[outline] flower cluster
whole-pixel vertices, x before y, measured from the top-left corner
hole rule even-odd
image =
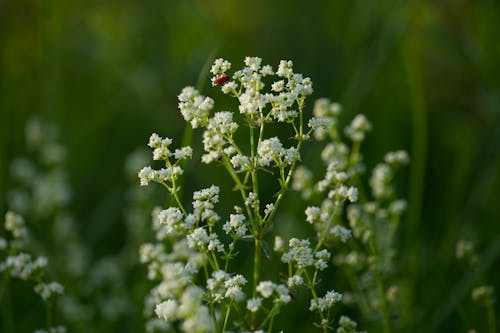
[[[217,213],[217,206],[221,192],[218,186],[212,185],[193,194],[192,211],[187,210],[178,193],[183,173],[178,161],[192,157],[192,149],[188,147],[172,151],[172,141],[152,134],[149,145],[153,149],[153,159],[165,162],[166,168],[158,170],[147,167],[138,172],[141,184],[146,185],[152,181],[162,184],[175,198],[175,206],[154,209],[153,226],[158,243],[142,245],[140,260],[148,265],[148,277],[156,283],[146,301],[146,314],[151,317],[148,328],[179,329],[184,332],[272,331],[278,312],[292,301],[296,290],[304,290],[310,295],[309,309],[317,314],[320,320],[317,324],[324,332],[355,333],[357,324],[343,315],[337,322],[332,307],[344,299],[343,294],[330,289],[323,297],[318,297],[318,287],[326,282],[320,279],[333,260],[347,270],[353,267],[379,279],[377,285],[382,285],[377,305],[386,321],[390,316],[386,302],[394,299],[396,287],[384,288],[383,278],[390,271],[392,255],[392,238],[405,206],[404,200],[395,198],[391,183],[398,166],[408,163],[408,156],[402,151],[387,154],[383,166],[377,166],[370,181],[373,201],[368,201],[359,178],[365,172],[360,146],[372,126],[363,115],[356,116],[343,132],[338,130],[341,106],[326,99],[315,101],[312,119],[304,119],[305,98],[313,92],[311,79],[295,72],[291,61],[281,61],[276,68],[263,64],[260,57],[246,57],[243,69],[233,71],[231,62],[217,58],[211,69],[213,86],[235,99],[237,106],[223,111],[215,110],[215,102],[191,87],[185,88],[179,96],[179,108],[183,117],[194,128],[201,128],[203,132],[203,147],[202,164],[218,163],[225,169],[236,187],[238,204],[228,215]],[[314,227],[316,237],[309,239],[288,236],[288,243],[273,228],[284,197],[290,187],[301,192],[304,199],[313,201],[305,210],[304,220]],[[325,164],[325,173],[319,181],[301,162],[302,146],[312,135],[319,140],[329,139],[320,157]],[[253,243],[253,273],[250,278],[232,270],[235,259],[245,247],[244,243]],[[266,242],[272,235],[279,261],[276,267],[282,267],[286,273],[274,276],[274,270],[268,272],[263,269],[268,260],[274,261]],[[279,187],[271,197],[261,190],[263,171],[274,176]],[[272,123],[288,128],[289,133],[277,136],[271,127]],[[352,142],[351,147],[341,141],[342,133]],[[331,256],[333,246],[349,251],[335,251],[335,258]]]
[[[43,300],[47,305],[48,313],[52,313],[48,304],[52,303],[57,295],[62,295],[64,291],[64,287],[59,283],[54,281],[48,283],[43,281],[43,276],[46,270],[48,261],[46,257],[38,257],[33,259],[31,255],[25,252],[24,248],[28,235],[28,231],[22,216],[11,211],[8,211],[5,216],[5,221],[4,225],[5,229],[9,234],[6,238],[0,237],[0,272],[4,272],[4,280],[0,294],[0,301],[2,300],[3,292],[9,279],[14,278],[38,283],[34,287],[35,293],[39,294]],[[47,322],[49,332],[65,332],[65,327],[52,327],[52,322]]]
[[[188,146],[175,150],[173,153],[169,148],[172,143],[171,138],[162,138],[155,133],[153,133],[150,138],[148,145],[153,149],[153,160],[165,161],[165,167],[158,170],[153,169],[149,166],[142,168],[139,173],[140,183],[142,186],[146,186],[152,181],[162,184],[172,193],[176,191],[176,181],[183,173],[182,168],[177,164],[181,161],[192,157],[192,148]],[[173,157],[176,161],[172,164],[169,158]]]

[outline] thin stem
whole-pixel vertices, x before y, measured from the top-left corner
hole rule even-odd
[[[48,329],[50,329],[52,326],[52,306],[53,308],[52,300],[48,300],[46,304],[46,324]]]
[[[378,266],[378,261],[374,268],[375,275],[377,288],[379,295],[381,303],[381,310],[383,318],[383,327],[384,333],[391,333],[390,318],[387,303],[385,289],[382,276]],[[372,255],[378,258],[378,251],[373,243],[369,243],[369,249]]]
[[[8,286],[8,285],[10,278],[9,272],[7,268],[4,272],[1,286],[0,287],[0,304],[2,303],[3,295]]]
[[[223,155],[222,162],[228,172],[235,183],[240,192],[243,201],[245,202],[247,199],[247,194],[242,183],[228,159],[227,156]],[[253,218],[253,214],[248,206],[246,206],[247,213],[251,220]]]
[[[230,315],[231,305],[230,303],[227,307],[227,308],[224,321],[222,329],[222,331],[220,332],[224,333],[226,329],[226,326]]]
[[[260,279],[261,254],[261,250],[260,239],[256,237],[255,240],[254,264],[253,277],[253,289],[252,296],[255,297],[257,296],[257,291],[256,289]]]
[[[494,310],[492,302],[488,302],[487,306],[488,320],[489,329],[489,333],[496,333],[496,329],[495,316]]]
[[[316,292],[314,288],[315,285],[316,273],[313,280],[311,282],[311,280],[307,271],[308,270],[304,270],[305,276],[308,282],[311,293],[316,304],[318,304],[318,298]],[[328,329],[323,323],[324,321],[324,317],[322,311],[318,309],[318,312],[320,316],[321,320],[321,325],[324,333],[327,333]]]

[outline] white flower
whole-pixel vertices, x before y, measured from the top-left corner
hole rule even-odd
[[[237,90],[238,86],[234,81],[232,81],[225,83],[222,87],[222,92],[225,94],[227,94],[231,92],[235,92]]]
[[[346,127],[345,132],[346,134],[352,141],[357,142],[363,141],[367,132],[371,130],[372,126],[365,116],[359,113],[352,121],[350,125]]]
[[[283,252],[284,250],[284,243],[283,239],[279,236],[275,236],[274,243],[274,251],[279,252]]]
[[[247,300],[247,309],[252,312],[254,313],[258,311],[262,303],[262,298],[260,297],[254,297],[256,298],[251,298]]]
[[[285,88],[285,84],[284,80],[280,80],[275,82],[272,84],[272,90],[276,92],[280,92]]]
[[[270,297],[273,293],[275,289],[275,285],[273,282],[269,281],[260,281],[256,289],[264,298],[266,298]]]
[[[311,303],[309,309],[311,311],[318,310],[321,312],[331,308],[334,304],[342,300],[342,294],[336,292],[332,290],[327,292],[324,297],[320,297],[316,299],[318,300],[311,299]]]
[[[64,288],[60,283],[53,281],[54,282],[46,283],[41,283],[37,284],[34,288],[35,292],[39,294],[42,298],[45,301],[51,298],[55,295],[62,295],[64,292]]]
[[[264,210],[264,214],[267,215],[271,214],[274,211],[275,207],[273,203],[269,203],[271,204],[267,204]]]
[[[241,154],[237,154],[233,156],[230,161],[232,165],[235,169],[239,171],[242,170],[249,170],[251,166],[250,159],[248,156],[240,155]]]
[[[174,157],[177,159],[187,159],[192,157],[192,153],[193,151],[191,147],[187,146],[180,149],[176,149],[174,153]]]
[[[223,225],[223,229],[226,233],[227,234],[233,233],[237,236],[239,237],[243,237],[246,233],[247,232],[247,228],[244,223],[246,219],[244,215],[240,214],[231,214],[229,220]]]
[[[258,57],[246,57],[244,61],[245,65],[251,69],[253,71],[257,71],[260,69],[262,61],[262,59]]]
[[[177,315],[178,305],[176,301],[172,299],[168,300],[156,305],[155,312],[158,317],[163,319],[168,322],[171,322],[175,320]]]
[[[289,288],[292,288],[297,287],[302,285],[303,284],[303,280],[302,276],[298,275],[294,275],[289,278],[288,277],[287,284]]]
[[[140,185],[142,186],[146,186],[148,185],[151,180],[152,182],[155,173],[153,169],[149,166],[143,168],[139,171],[138,176],[140,179]]]
[[[314,117],[309,120],[308,125],[312,130],[325,129],[325,130],[329,129],[332,123],[332,122],[330,119],[326,118],[316,118]]]
[[[210,242],[210,237],[209,237],[207,232],[203,227],[199,227],[199,228],[194,229],[192,233],[190,233],[187,237],[188,244],[190,248],[199,247],[203,247]]]
[[[228,111],[219,112],[215,113],[213,117],[209,121],[207,129],[213,131],[222,135],[231,137],[238,128],[238,124],[233,121],[233,113]]]
[[[329,233],[336,238],[340,239],[342,243],[344,243],[350,238],[352,234],[351,230],[339,225],[336,225],[331,228],[330,227]]]
[[[284,253],[280,259],[285,263],[296,263],[299,269],[302,269],[314,265],[313,250],[308,246],[310,245],[309,241],[304,239],[302,240],[295,238],[289,239],[289,251]]]
[[[179,95],[178,97],[179,101],[179,108],[184,119],[188,122],[190,122],[193,128],[202,127],[206,126],[208,119],[210,111],[214,105],[214,101],[209,97],[202,96],[195,88],[191,87],[185,87]]]
[[[321,212],[321,210],[319,207],[313,206],[308,206],[305,211],[306,217],[306,221],[312,224],[315,222],[319,221]]]
[[[279,76],[284,77],[288,77],[292,75],[293,73],[293,63],[291,60],[285,61],[287,60],[281,60],[279,64],[278,69],[276,73]]]
[[[221,58],[217,58],[211,68],[210,72],[214,75],[221,75],[228,71],[231,67],[231,63],[228,61]]]
[[[248,196],[245,202],[245,206],[257,209],[259,208],[260,202],[257,195],[253,192],[249,192],[251,193],[248,193]]]
[[[372,175],[369,181],[374,197],[378,199],[382,199],[387,198],[391,195],[393,190],[390,185],[390,182],[392,178],[392,171],[389,165],[383,163],[379,163],[381,164],[377,164],[373,170]]]
[[[19,239],[25,238],[28,232],[25,226],[24,220],[23,220],[22,216],[11,211],[8,211],[5,216],[5,229],[11,232],[14,237],[14,238]]]
[[[393,152],[389,152],[385,155],[384,159],[386,163],[390,164],[401,165],[405,165],[409,163],[409,157],[407,152],[403,150]]]
[[[278,161],[284,153],[283,147],[278,137],[274,137],[269,139],[264,140],[258,145],[257,152],[259,157],[258,161],[259,165],[264,166],[269,166],[271,161]]]

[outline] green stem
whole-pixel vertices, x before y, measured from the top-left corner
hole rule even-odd
[[[255,240],[254,264],[253,277],[253,289],[252,296],[255,297],[257,296],[257,291],[256,289],[260,279],[261,254],[261,250],[260,239],[256,237]]]
[[[222,329],[222,331],[220,332],[224,333],[225,332],[227,323],[229,319],[231,307],[231,305],[230,303],[227,307],[227,308],[224,321]]]
[[[315,290],[315,286],[316,280],[315,282],[316,276],[316,272],[312,281],[311,280],[307,271],[308,270],[304,270],[305,276],[308,282],[311,293],[316,304],[318,304],[318,298]],[[319,308],[318,310],[318,314],[319,313],[321,319],[321,323],[322,329],[324,333],[327,333],[328,329],[328,327],[327,326],[323,324],[324,320],[324,317],[322,312]]]
[[[489,329],[489,333],[496,333],[496,329],[495,316],[494,310],[492,302],[489,302],[487,305],[488,321]]]
[[[46,321],[47,329],[50,329],[53,325],[52,312],[53,304],[53,300],[48,300],[46,303]]]
[[[376,282],[378,291],[380,296],[381,306],[381,310],[383,317],[383,325],[384,333],[391,333],[390,318],[387,303],[385,292],[385,290],[382,277],[377,267],[375,274],[376,272]]]
[[[8,286],[8,285],[10,278],[9,271],[6,269],[4,272],[1,286],[0,287],[0,304],[1,304],[3,299],[3,295]]]
[[[244,186],[229,161],[226,155],[223,155],[222,160],[223,164],[228,172],[235,183],[240,192],[243,201],[245,202],[247,199],[247,194],[244,188]],[[251,220],[253,217],[253,215],[249,207],[246,207],[247,213]]]

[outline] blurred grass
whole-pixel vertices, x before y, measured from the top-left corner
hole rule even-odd
[[[500,146],[500,2],[492,0],[469,1],[463,0],[419,1],[382,0],[377,2],[355,1],[202,1],[66,1],[2,0],[0,6],[0,207],[5,211],[5,191],[9,186],[8,165],[12,158],[23,154],[23,125],[30,115],[41,115],[60,124],[71,155],[69,163],[75,195],[73,211],[86,227],[81,230],[95,258],[119,251],[123,234],[122,210],[126,185],[123,179],[123,164],[128,153],[145,143],[151,131],[182,140],[184,125],[178,112],[176,96],[184,86],[196,84],[199,72],[213,51],[237,64],[247,55],[263,56],[265,62],[276,64],[280,59],[293,59],[297,71],[312,77],[317,97],[326,96],[345,104],[344,123],[356,112],[364,112],[375,124],[365,148],[367,165],[374,165],[388,149],[407,148],[412,158],[407,184],[401,182],[401,191],[409,193],[409,211],[401,233],[401,274],[412,288],[410,320],[414,331],[466,331],[451,309],[458,302],[471,303],[470,296],[454,285],[462,283],[454,258],[454,244],[459,237],[476,241],[479,249],[495,248],[499,231]],[[498,252],[493,252],[483,274],[500,290]],[[215,178],[213,169],[202,174],[192,170],[190,189],[225,179]],[[473,323],[481,323],[482,313],[472,311]],[[422,323],[432,317],[431,325]],[[214,92],[205,86],[206,94]]]

